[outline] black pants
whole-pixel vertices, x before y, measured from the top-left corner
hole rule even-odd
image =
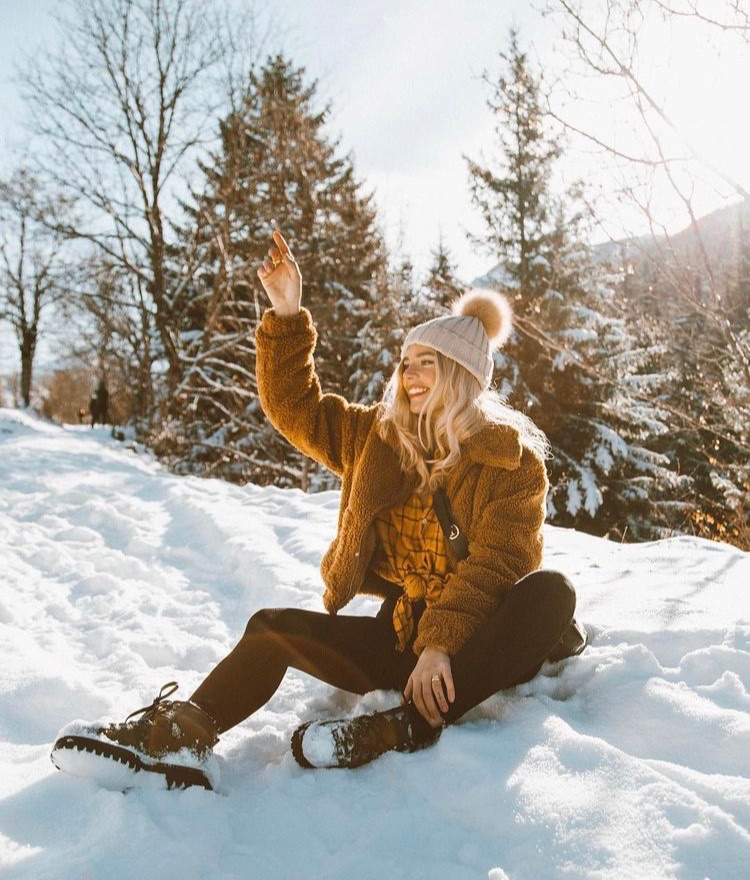
[[[376,617],[332,615],[289,608],[261,610],[251,618],[239,643],[214,669],[190,698],[213,716],[222,733],[251,715],[273,696],[290,666],[346,691],[361,694],[377,689],[403,690],[418,658],[410,648],[398,652],[391,617],[393,603],[387,600]],[[450,661],[457,697],[444,717],[448,724],[499,690],[533,679],[572,619],[575,608],[575,591],[567,579],[559,573],[539,570],[526,576],[513,587],[500,607]],[[426,724],[412,707],[413,718],[422,726]]]

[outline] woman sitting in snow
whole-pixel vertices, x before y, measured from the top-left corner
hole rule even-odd
[[[310,313],[301,307],[302,274],[282,236],[274,232],[274,243],[257,273],[274,308],[266,312],[256,334],[258,387],[263,408],[274,425],[301,451],[342,477],[338,533],[322,562],[325,614],[295,609],[264,609],[252,616],[238,645],[208,676],[187,702],[167,700],[177,685],[166,686],[151,705],[120,724],[70,726],[56,742],[52,758],[59,767],[74,770],[84,752],[120,762],[130,768],[162,775],[170,785],[211,784],[206,765],[220,734],[252,715],[273,696],[290,666],[347,691],[362,694],[375,689],[401,690],[404,700],[392,709],[343,721],[316,721],[302,725],[291,739],[294,758],[305,767],[357,767],[390,750],[410,752],[434,742],[442,729],[497,691],[532,679],[545,661],[581,651],[586,639],[574,622],[575,591],[562,574],[540,570],[546,489],[545,438],[529,419],[505,405],[489,388],[493,369],[492,351],[508,337],[512,321],[506,299],[491,291],[469,291],[456,302],[453,313],[414,327],[405,338],[401,358],[380,404],[362,407],[321,391],[313,361],[316,334]],[[359,592],[378,595],[385,599],[376,617],[338,615]]]

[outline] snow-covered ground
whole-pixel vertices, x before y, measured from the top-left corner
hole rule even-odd
[[[686,538],[639,545],[619,545],[567,530],[548,528],[546,565],[564,571],[578,587],[580,617],[594,628],[594,641],[582,656],[551,667],[526,686],[495,696],[445,733],[435,747],[413,755],[390,754],[358,771],[304,771],[292,761],[289,735],[302,720],[372,710],[394,703],[396,694],[346,695],[292,672],[267,708],[223,737],[218,749],[223,780],[220,792],[110,791],[52,768],[48,751],[58,729],[73,719],[120,718],[149,702],[163,683],[176,678],[186,695],[237,640],[249,615],[261,606],[291,605],[321,609],[318,562],[334,531],[338,494],[313,494],[170,476],[147,456],[118,447],[103,430],[53,427],[17,411],[0,409],[0,865],[6,878],[278,880],[398,880],[491,878],[495,880],[668,880],[741,880],[750,874],[750,556],[724,545]],[[370,613],[377,605],[357,600],[356,613]]]

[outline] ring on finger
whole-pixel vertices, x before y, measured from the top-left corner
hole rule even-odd
[[[432,676],[431,681],[433,683],[442,681],[440,675],[436,674]]]

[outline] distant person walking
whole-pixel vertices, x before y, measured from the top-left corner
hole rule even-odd
[[[291,608],[262,609],[252,616],[239,643],[186,701],[168,701],[177,684],[167,684],[153,702],[122,723],[65,730],[54,746],[53,759],[58,766],[80,772],[80,750],[145,772],[163,774],[171,785],[211,784],[202,769],[220,735],[258,710],[273,696],[290,666],[357,695],[376,689],[401,691],[402,703],[388,710],[343,721],[312,721],[300,726],[291,740],[294,757],[304,767],[358,767],[388,750],[410,752],[435,742],[441,730],[495,692],[532,679],[547,659],[557,660],[583,650],[586,636],[574,622],[575,590],[562,574],[541,570],[546,492],[546,439],[528,418],[506,405],[490,387],[493,368],[492,351],[509,336],[512,318],[505,298],[491,291],[469,291],[458,300],[452,313],[413,327],[405,337],[400,360],[378,405],[363,406],[321,391],[313,357],[317,335],[310,312],[301,307],[302,273],[280,232],[257,273],[273,307],[265,313],[256,334],[258,388],[263,409],[276,428],[301,451],[342,477],[338,533],[322,561],[325,613]],[[375,594],[384,600],[376,616],[349,616],[338,613],[359,593]]]
[[[103,425],[108,423],[109,419],[109,395],[104,378],[100,378],[95,394],[91,398],[89,404],[89,410],[92,428],[98,423]]]

